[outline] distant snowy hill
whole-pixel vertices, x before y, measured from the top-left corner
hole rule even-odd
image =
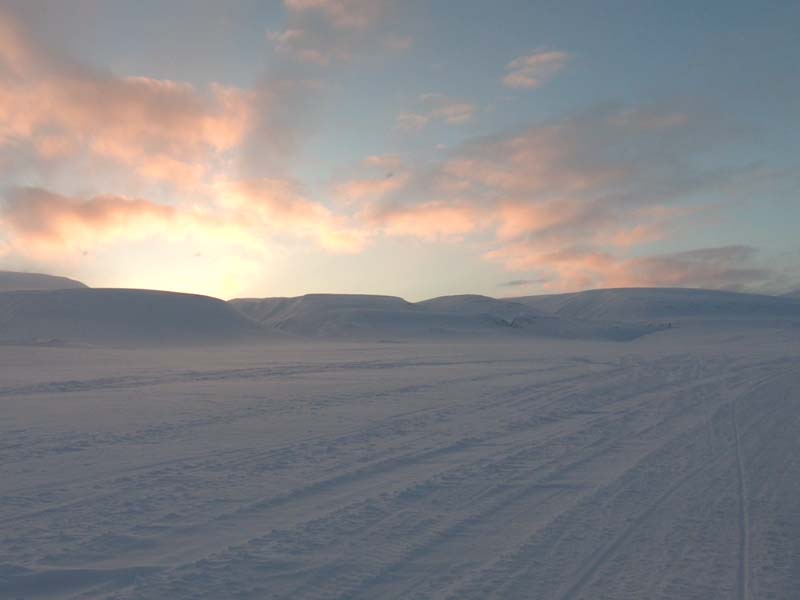
[[[580,322],[542,313],[523,304],[474,295],[440,297],[416,303],[410,303],[398,297],[364,295],[313,294],[294,298],[239,299],[230,301],[231,305],[248,317],[270,327],[303,337],[340,339],[344,338],[363,339],[437,338],[454,336],[507,337],[546,336],[544,337],[628,340],[654,331],[646,326]]]
[[[341,294],[313,294],[292,298],[238,299],[227,302],[204,296],[142,290],[88,288],[75,281],[51,276],[0,272],[0,284],[15,290],[0,292],[0,343],[78,342],[129,345],[211,343],[280,338],[376,340],[476,338],[507,339],[533,337],[626,341],[680,324],[717,322],[760,325],[782,322],[800,325],[800,299],[707,290],[668,288],[639,288],[594,290],[578,293],[499,299],[477,295],[444,296],[414,303],[392,296]],[[17,290],[15,286],[55,286],[51,289]]]
[[[247,339],[256,339],[265,333],[256,323],[244,317],[221,300],[204,296],[143,290],[85,288],[48,291],[21,291],[0,293],[0,342],[45,342],[49,341],[153,344],[199,342],[220,342]]]
[[[423,336],[489,332],[498,325],[489,317],[442,313],[425,310],[398,297],[370,295],[330,294],[311,294],[294,298],[242,299],[231,301],[231,305],[245,315],[263,324],[297,335],[320,338],[361,338]]]
[[[5,271],[0,270],[0,292],[13,291],[36,290],[52,290],[82,288],[87,288],[85,284],[68,278],[36,273]]]
[[[800,319],[800,301],[794,298],[698,289],[668,288],[621,288],[593,290],[566,294],[520,297],[511,300],[548,313],[566,318],[599,320],[638,321],[676,319],[748,319],[781,318]]]
[[[518,317],[540,315],[541,311],[521,303],[510,300],[501,300],[481,295],[454,295],[434,298],[416,303],[416,306],[430,311],[451,313],[463,315],[483,315],[500,318],[510,322]]]

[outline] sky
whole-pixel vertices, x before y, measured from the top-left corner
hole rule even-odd
[[[317,292],[390,294],[416,300],[449,294],[476,293],[502,297],[606,287],[679,286],[779,293],[800,287],[800,1],[751,1],[325,0],[217,1],[195,0],[0,0],[0,268],[71,276],[95,287],[140,287],[232,297],[292,296]]]

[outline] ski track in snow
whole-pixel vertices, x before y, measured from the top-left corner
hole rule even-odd
[[[732,422],[735,441],[735,450],[737,474],[737,484],[740,532],[739,537],[739,561],[738,584],[738,597],[742,600],[750,600],[749,574],[750,570],[749,563],[749,524],[750,520],[748,514],[746,488],[744,468],[742,457],[741,439],[737,419],[736,400],[732,400],[731,405]]]
[[[675,332],[632,344],[565,342],[355,344],[176,353],[2,347],[0,360],[21,366],[0,376],[0,598],[93,600],[220,599],[582,599],[726,599],[792,598],[800,583],[800,466],[797,428],[800,423],[800,345],[790,337],[778,343],[754,331],[742,345]]]

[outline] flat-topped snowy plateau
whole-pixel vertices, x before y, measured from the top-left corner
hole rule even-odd
[[[68,278],[43,274],[19,272],[5,271],[0,270],[0,292],[13,291],[50,290],[85,288],[85,284]]]
[[[224,302],[200,296],[123,290],[70,289],[0,292],[0,501],[0,598],[96,600],[354,599],[724,600],[793,599],[800,588],[800,300],[688,290],[613,290],[505,301],[478,296],[447,297],[414,304],[392,297],[315,295],[298,298]]]

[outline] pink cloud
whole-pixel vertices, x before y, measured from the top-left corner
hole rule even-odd
[[[571,57],[567,53],[559,51],[543,51],[519,57],[511,61],[506,67],[506,74],[503,79],[503,83],[509,87],[516,88],[533,89],[539,87],[548,81],[557,73],[562,70]]]
[[[27,145],[43,160],[61,160],[83,156],[121,166],[145,178],[176,183],[184,187],[197,182],[207,175],[209,166],[242,143],[251,125],[256,97],[253,92],[214,84],[202,91],[187,83],[141,77],[121,77],[58,57],[34,41],[12,17],[3,15],[0,38],[0,148]]]
[[[374,55],[376,50],[403,51],[411,47],[412,41],[409,36],[388,28],[395,0],[284,0],[288,18],[288,26],[284,31],[270,32],[266,35],[277,51],[298,61],[324,67],[333,63],[350,61],[357,57],[364,57],[368,48],[370,55]]]
[[[403,186],[395,189],[374,179],[358,189],[362,200],[361,219],[386,235],[444,241],[467,240],[479,232],[481,243],[491,246],[484,256],[507,270],[530,273],[528,279],[545,280],[548,288],[554,290],[630,284],[678,284],[708,277],[708,285],[731,280],[737,271],[688,257],[634,258],[648,244],[674,236],[689,219],[706,218],[718,201],[710,199],[706,205],[684,200],[700,193],[718,195],[726,183],[763,178],[761,172],[746,168],[701,169],[694,160],[721,139],[711,123],[680,113],[607,107],[567,119],[541,124],[519,132],[473,140],[455,149],[444,160],[404,170]],[[741,276],[758,274],[751,269],[744,269]]]
[[[9,193],[0,218],[3,228],[12,235],[14,247],[26,254],[55,255],[69,248],[87,247],[112,238],[140,238],[157,229],[163,230],[177,221],[177,213],[174,208],[139,199],[120,196],[98,196],[86,199],[63,196],[38,188],[18,188]]]
[[[477,107],[469,102],[454,100],[442,94],[429,93],[421,96],[418,100],[416,110],[403,112],[396,117],[396,127],[401,130],[412,131],[422,130],[432,122],[438,121],[453,125],[461,125],[471,121],[477,111]]]
[[[757,263],[755,249],[747,246],[728,246],[630,258],[595,249],[577,247],[558,249],[539,248],[535,251],[526,245],[502,247],[487,254],[487,258],[501,261],[519,271],[535,269],[543,275],[537,282],[545,289],[553,291],[572,291],[608,287],[640,287],[661,286],[735,289],[746,290],[776,284],[776,272]]]
[[[428,241],[447,240],[456,241],[473,232],[481,227],[480,211],[474,206],[432,201],[411,206],[399,207],[382,212],[368,212],[362,215],[373,227],[379,228],[388,236],[416,237]]]
[[[12,193],[4,210],[4,222],[16,231],[27,235],[34,239],[63,242],[70,238],[70,231],[76,228],[85,228],[88,232],[129,225],[136,219],[151,219],[157,221],[169,221],[175,217],[176,212],[174,208],[138,199],[115,196],[99,196],[84,200],[54,194],[38,188],[21,188]]]
[[[335,214],[327,207],[306,197],[301,185],[288,180],[262,178],[240,181],[222,181],[215,186],[221,206],[239,215],[252,224],[261,224],[265,230],[297,238],[311,238],[326,250],[339,253],[353,253],[361,251],[368,241],[368,234],[352,225],[347,217]]]
[[[315,12],[325,17],[335,28],[362,30],[373,26],[380,17],[386,13],[390,3],[386,0],[284,0],[284,5],[289,11],[301,13],[310,12]]]
[[[401,158],[395,155],[368,156],[363,162],[362,168],[367,174],[340,182],[334,185],[332,191],[335,198],[346,205],[355,204],[374,203],[388,196],[402,191],[410,181],[411,174]]]
[[[387,175],[379,178],[350,180],[336,185],[334,189],[335,196],[346,203],[359,202],[367,200],[373,201],[384,197],[400,190],[406,185],[408,178],[404,173],[394,176]]]
[[[309,29],[295,28],[275,32],[268,32],[267,37],[273,44],[277,51],[291,56],[300,62],[314,64],[320,66],[326,66],[333,62],[349,61],[352,57],[352,51],[345,45],[340,45],[327,36],[318,34]]]
[[[0,226],[9,238],[6,243],[14,253],[24,256],[54,257],[71,250],[88,248],[124,240],[136,240],[151,237],[168,240],[197,239],[256,249],[263,248],[266,242],[301,240],[310,240],[325,250],[338,253],[351,253],[361,251],[369,239],[368,234],[354,226],[347,217],[335,214],[323,205],[305,197],[301,186],[288,180],[259,179],[239,181],[220,180],[215,183],[213,197],[202,205],[166,204],[118,195],[102,195],[87,197],[65,196],[39,188],[14,188],[8,192],[0,212]]]

